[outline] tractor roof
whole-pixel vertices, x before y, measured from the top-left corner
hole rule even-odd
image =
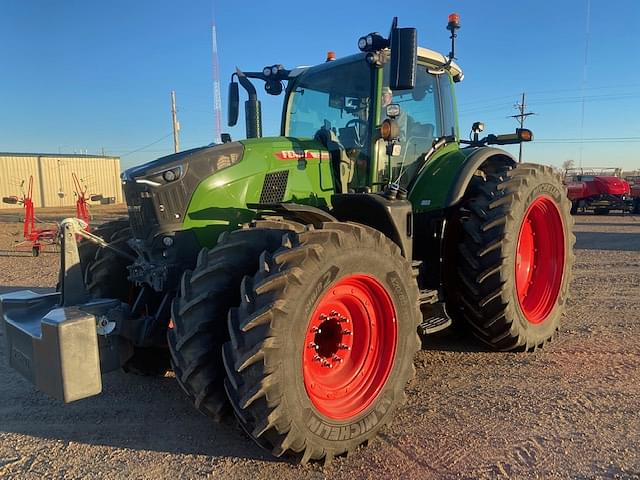
[[[315,71],[331,67],[337,64],[350,62],[359,57],[364,57],[365,53],[358,53],[356,54],[339,58],[330,62],[326,62],[315,66],[300,66],[293,69],[288,76],[292,77],[296,77],[307,70],[312,69]],[[434,65],[436,68],[447,64],[448,58],[438,52],[422,47],[418,47],[417,52],[418,59]],[[463,79],[463,73],[461,68],[456,62],[452,61],[449,67],[452,75],[457,82]]]
[[[446,64],[448,60],[444,55],[438,52],[422,47],[418,47],[418,59],[423,60],[429,63],[432,63],[437,66],[442,66]],[[456,62],[452,61],[450,65],[451,75],[454,77],[461,76],[463,73],[461,68]]]

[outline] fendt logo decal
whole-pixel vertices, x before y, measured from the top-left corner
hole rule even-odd
[[[276,157],[281,160],[291,160],[312,159],[327,160],[330,158],[328,152],[324,152],[305,150],[290,150],[284,151],[274,152]]]

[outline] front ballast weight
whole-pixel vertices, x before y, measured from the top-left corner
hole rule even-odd
[[[61,245],[60,292],[41,294],[26,290],[0,295],[0,313],[8,346],[8,363],[40,390],[52,397],[67,403],[101,393],[102,389],[101,374],[119,368],[123,360],[131,355],[129,344],[122,341],[119,335],[123,322],[129,315],[129,307],[115,299],[91,299],[84,284],[76,239],[78,235],[109,249],[104,240],[85,231],[83,222],[72,217],[62,221],[59,229]]]

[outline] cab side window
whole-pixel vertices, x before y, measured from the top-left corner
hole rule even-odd
[[[442,109],[442,136],[458,136],[454,102],[453,87],[451,76],[447,73],[442,73],[444,74],[438,75],[438,79],[440,94]]]
[[[391,178],[385,180],[399,183],[403,186],[407,185],[415,173],[419,165],[418,159],[430,148],[434,139],[442,135],[442,123],[440,110],[438,77],[442,75],[437,76],[428,72],[424,66],[418,66],[416,74],[416,86],[410,90],[399,90],[392,92],[391,103],[399,104],[401,113],[396,119],[400,127],[402,151],[401,155],[392,159]],[[389,92],[387,71],[383,85],[383,93],[381,115],[384,120],[386,103],[387,99],[384,94]]]

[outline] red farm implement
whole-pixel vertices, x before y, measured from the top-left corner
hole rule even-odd
[[[625,177],[625,180],[629,183],[630,189],[630,196],[632,200],[632,213],[636,214],[640,214],[640,175],[633,175]]]
[[[23,232],[24,240],[15,245],[16,250],[31,249],[33,256],[37,257],[45,249],[47,245],[52,245],[57,243],[58,235],[58,228],[37,228],[38,219],[35,215],[35,209],[33,201],[33,176],[30,175],[26,192],[24,189],[24,180],[19,184],[22,191],[21,197],[15,196],[3,197],[2,202],[8,204],[22,205],[24,209]],[[90,217],[88,200],[100,200],[101,196],[97,195],[87,196],[87,186],[82,184],[82,180],[74,172],[72,175],[76,198],[76,218],[80,219],[86,225],[85,230],[90,232]]]
[[[623,212],[629,212],[632,208],[632,201],[630,195],[630,187],[628,182],[620,178],[620,170],[615,168],[594,168],[586,169],[579,168],[575,169],[569,169],[565,172],[564,181],[569,199],[572,203],[572,213],[592,211],[596,214],[607,214],[612,210],[619,210]]]
[[[24,240],[15,246],[16,250],[31,249],[33,256],[39,256],[40,252],[44,250],[47,245],[52,245],[56,243],[58,234],[57,228],[46,228],[42,229],[36,227],[36,220],[33,198],[33,176],[30,176],[26,192],[24,189],[24,181],[21,181],[22,197],[12,196],[3,198],[3,202],[9,204],[18,204],[22,205],[24,209],[23,232]]]

